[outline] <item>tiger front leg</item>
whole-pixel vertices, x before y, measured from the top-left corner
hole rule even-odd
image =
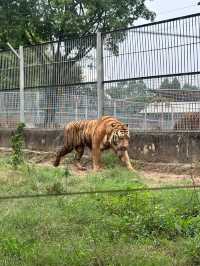
[[[72,151],[72,149],[70,148],[68,148],[64,146],[62,148],[57,151],[56,156],[56,157],[53,163],[54,167],[57,167],[60,163],[61,158]]]
[[[129,156],[127,150],[123,151],[118,154],[118,156],[123,163],[125,164],[129,171],[130,169],[131,171],[134,170],[133,166],[131,164]]]

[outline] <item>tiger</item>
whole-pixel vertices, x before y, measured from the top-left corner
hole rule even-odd
[[[180,120],[176,121],[175,125],[174,126],[174,130],[195,130],[200,129],[200,113],[198,112],[187,112],[182,116]]]
[[[53,164],[56,168],[60,163],[61,158],[67,154],[75,150],[75,164],[79,170],[86,170],[86,168],[82,166],[80,162],[83,155],[85,147],[87,147],[91,150],[92,156],[92,165],[94,170],[98,170],[102,169],[101,158],[101,153],[105,150],[112,149],[122,162],[129,170],[133,170],[128,153],[129,142],[130,136],[128,126],[117,119],[111,116],[102,116],[100,119],[88,120],[73,121],[67,124],[64,128],[64,144],[62,148],[57,151],[55,160]]]

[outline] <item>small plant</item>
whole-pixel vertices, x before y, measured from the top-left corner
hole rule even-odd
[[[200,243],[199,239],[200,240],[199,236],[196,236],[196,237],[192,239],[189,241],[188,242],[185,249],[185,252],[184,252],[186,256],[187,260],[187,265],[192,265],[196,266],[200,265]]]
[[[62,193],[64,190],[62,183],[58,182],[55,182],[55,183],[50,186],[49,186],[46,188],[48,193],[50,194],[55,193],[55,194],[60,193]]]
[[[25,125],[24,123],[20,123],[17,128],[14,135],[11,138],[12,155],[11,156],[11,164],[15,170],[18,166],[24,162],[24,158],[23,149],[22,150],[24,143],[24,129]]]

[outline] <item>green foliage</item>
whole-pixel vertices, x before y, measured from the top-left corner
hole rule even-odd
[[[174,89],[178,90],[181,89],[181,85],[178,79],[176,78],[175,78],[170,82],[168,78],[165,78],[161,84],[160,87],[160,89],[167,90]]]
[[[24,131],[25,125],[24,123],[20,123],[17,128],[14,134],[15,135],[11,137],[11,141],[12,153],[10,160],[12,166],[13,166],[16,170],[18,166],[24,162],[23,146],[24,144]]]
[[[132,100],[135,102],[139,102],[143,101],[144,102],[148,102],[148,97],[149,99],[150,94],[148,91],[147,86],[144,82],[143,80],[137,81],[133,80],[135,81],[122,82],[118,82],[117,87],[108,87],[110,88],[106,90],[106,93],[110,96],[115,99],[127,99]]]
[[[170,84],[171,86],[169,79],[167,78],[163,80],[160,86],[160,89],[167,89],[165,90],[170,89]]]
[[[196,266],[200,265],[200,235],[197,235],[194,239],[190,239],[186,246],[185,250],[184,251],[187,257],[187,261],[188,265]]]
[[[68,197],[57,197],[26,199],[11,201],[1,201],[0,234],[0,265],[13,265],[17,266],[26,265],[32,266],[37,265],[52,266],[56,265],[63,266],[69,265],[73,266],[82,265],[136,265],[140,266],[147,265],[170,265],[186,266],[199,265],[200,261],[199,247],[200,223],[199,192],[183,190],[165,191],[145,191],[141,193],[96,194]],[[142,182],[138,173],[130,172],[118,165],[118,161],[112,160],[116,157],[108,153],[103,157],[103,161],[112,167],[99,173],[90,172],[87,176],[74,176],[64,169],[38,166],[31,164],[26,164],[14,171],[6,164],[0,162],[0,194],[6,194],[45,193],[59,193],[65,191],[80,191],[127,188],[142,188],[147,186]],[[4,177],[11,171],[5,183]]]
[[[188,83],[186,83],[183,85],[183,89],[186,90],[198,90],[198,87],[196,85],[192,85]]]
[[[171,88],[174,89],[178,90],[181,89],[181,85],[178,79],[176,78],[174,78],[171,83]]]
[[[78,37],[101,30],[106,31],[118,28],[123,28],[133,24],[134,21],[141,17],[151,21],[155,15],[153,12],[149,11],[145,4],[145,0],[139,1],[131,1],[121,0],[117,1],[95,0],[80,1],[70,0],[53,0],[49,1],[43,0],[15,0],[0,1],[0,38],[1,44],[0,48],[5,48],[7,40],[15,46],[19,46],[21,44],[31,44],[44,41],[67,38],[74,38]]]

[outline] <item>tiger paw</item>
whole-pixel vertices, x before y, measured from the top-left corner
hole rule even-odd
[[[135,171],[135,169],[131,166],[127,168],[129,169],[127,170],[131,171]]]
[[[87,169],[87,168],[83,166],[79,163],[75,164],[75,166],[76,166],[78,170],[82,171],[86,171]]]
[[[103,170],[103,167],[101,166],[93,166],[93,170],[95,171],[99,171]]]
[[[53,164],[54,168],[55,167],[59,166],[59,162],[58,161],[54,161]]]

